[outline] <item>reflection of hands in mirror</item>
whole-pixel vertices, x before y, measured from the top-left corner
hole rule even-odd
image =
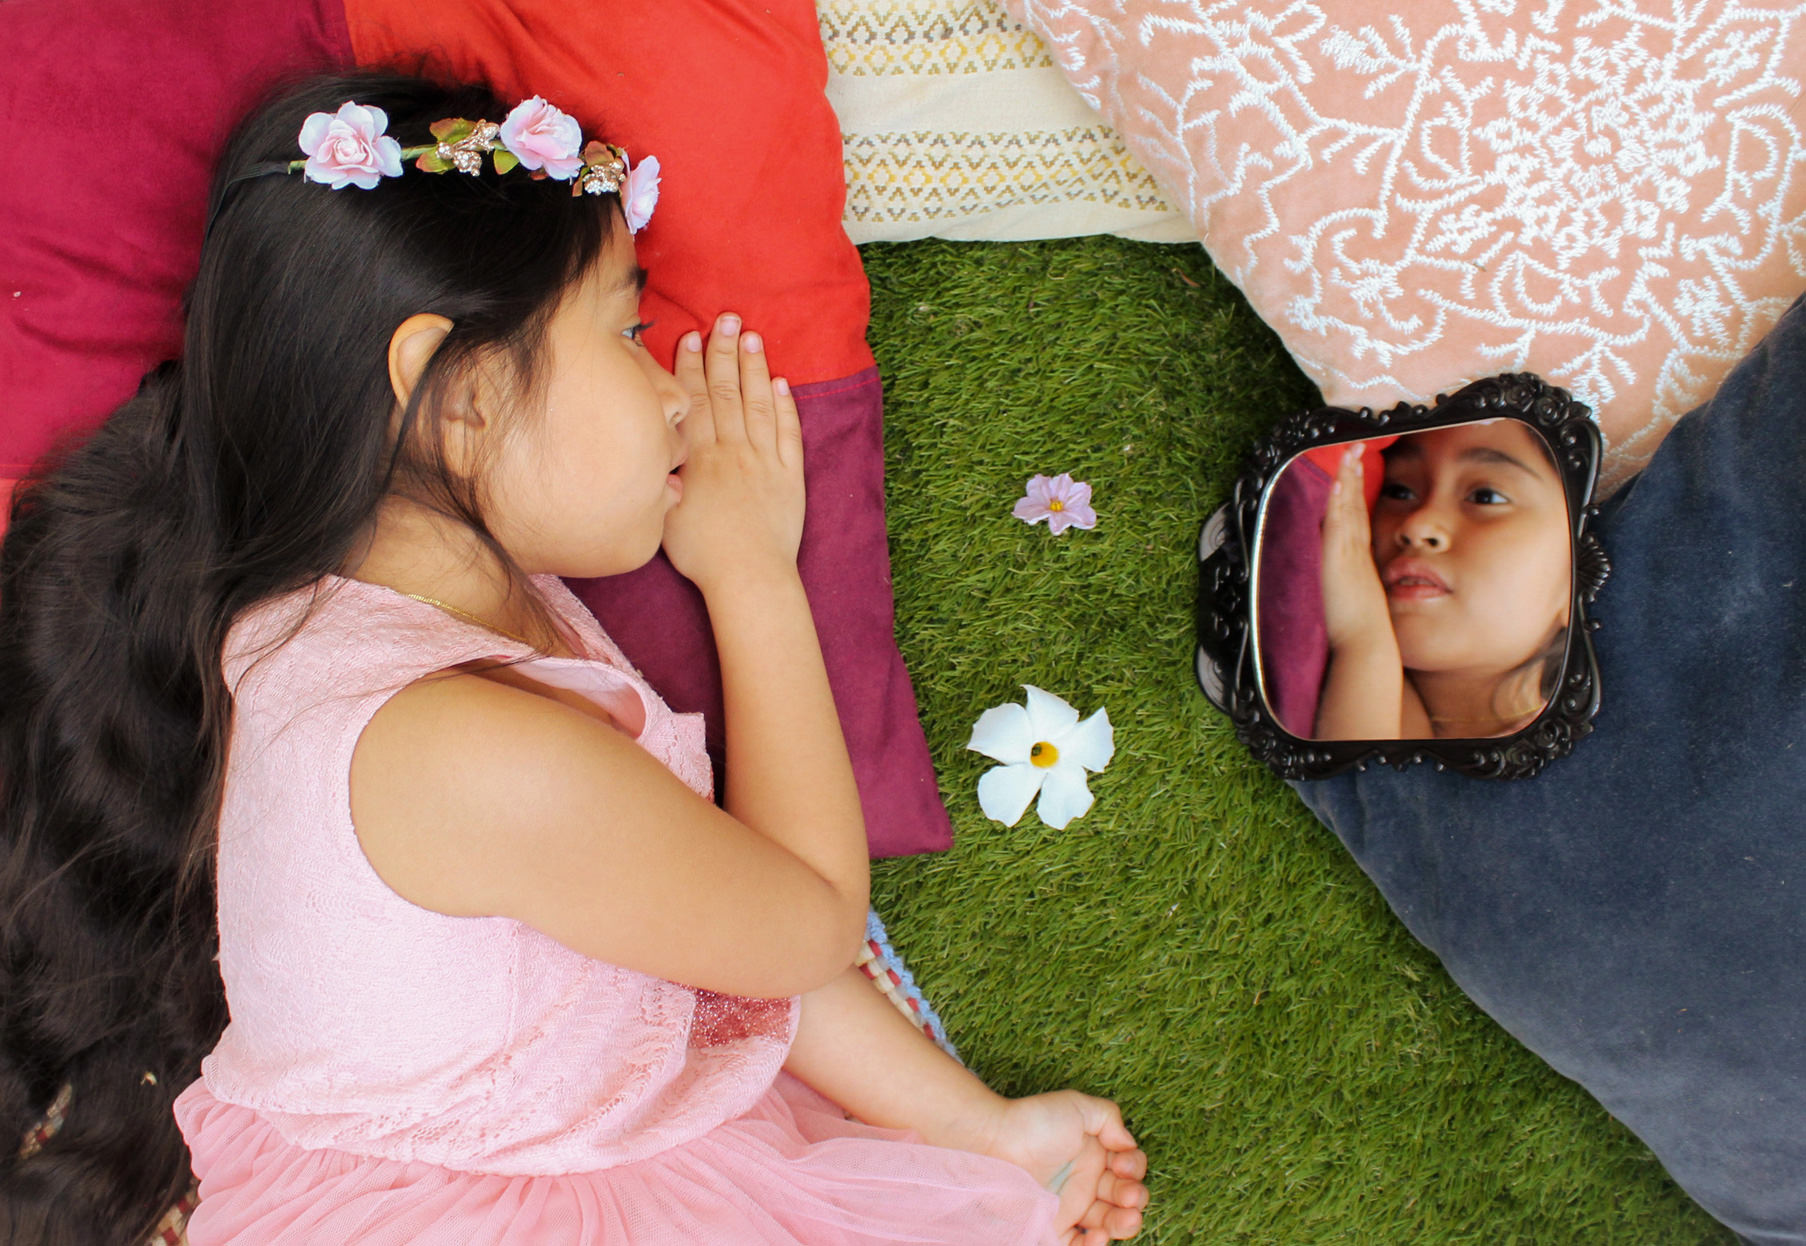
[[[1342,455],[1322,526],[1322,584],[1326,631],[1331,649],[1372,646],[1383,636],[1392,642],[1392,627],[1385,593],[1373,559],[1369,518],[1364,490],[1363,443],[1354,441]]]
[[[1363,442],[1352,442],[1341,458],[1322,526],[1322,594],[1329,655],[1315,727],[1315,739],[1335,740],[1404,738],[1407,728],[1418,734],[1429,735],[1429,722],[1405,677],[1384,588],[1375,565],[1363,478]]]

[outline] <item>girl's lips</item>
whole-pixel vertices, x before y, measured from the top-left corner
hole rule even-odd
[[[1382,577],[1387,595],[1391,598],[1405,600],[1426,600],[1447,596],[1451,591],[1446,582],[1429,565],[1414,559],[1398,559],[1387,566]]]

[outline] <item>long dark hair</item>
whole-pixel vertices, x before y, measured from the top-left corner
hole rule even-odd
[[[341,569],[387,494],[400,491],[460,518],[491,545],[474,482],[453,477],[437,450],[436,403],[473,362],[500,360],[530,389],[546,323],[561,296],[599,257],[620,217],[615,196],[571,198],[569,183],[511,175],[407,172],[369,191],[310,185],[298,174],[238,178],[259,163],[295,158],[303,118],[353,100],[382,108],[403,145],[427,143],[430,123],[448,116],[501,120],[507,107],[488,92],[390,76],[316,78],[286,91],[241,125],[214,176],[214,215],[188,302],[183,360],[162,365],[86,443],[52,456],[17,493],[0,555],[0,1241],[80,1245],[140,1243],[190,1180],[189,1157],[170,1108],[224,1028],[212,855],[233,703],[220,669],[229,624],[246,607]],[[415,312],[441,313],[454,324],[395,430],[386,350],[394,328]],[[66,1084],[74,1090],[62,1129],[27,1158],[13,1150]]]

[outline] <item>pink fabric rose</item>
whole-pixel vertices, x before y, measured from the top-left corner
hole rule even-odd
[[[575,119],[535,96],[518,104],[501,124],[499,136],[502,143],[528,170],[544,170],[547,175],[562,180],[572,179],[582,167],[580,150],[582,143],[580,127]]]
[[[305,178],[340,189],[349,184],[368,190],[377,186],[382,177],[401,176],[401,148],[396,139],[386,136],[387,118],[385,111],[377,107],[365,107],[348,100],[335,114],[321,112],[308,115],[300,132],[299,145],[308,158],[304,168]]]
[[[658,200],[660,165],[656,156],[646,156],[637,167],[630,163],[620,195],[625,221],[631,233],[636,233],[649,222]]]

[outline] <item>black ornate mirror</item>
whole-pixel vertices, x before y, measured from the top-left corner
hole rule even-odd
[[[1424,760],[1484,778],[1527,778],[1589,733],[1599,702],[1599,677],[1586,612],[1610,568],[1588,526],[1600,452],[1600,437],[1586,407],[1530,374],[1508,374],[1476,382],[1427,406],[1404,404],[1383,412],[1327,408],[1287,418],[1257,447],[1252,465],[1202,531],[1197,675],[1208,699],[1232,719],[1246,744],[1284,778],[1315,778],[1376,761],[1401,766]]]

